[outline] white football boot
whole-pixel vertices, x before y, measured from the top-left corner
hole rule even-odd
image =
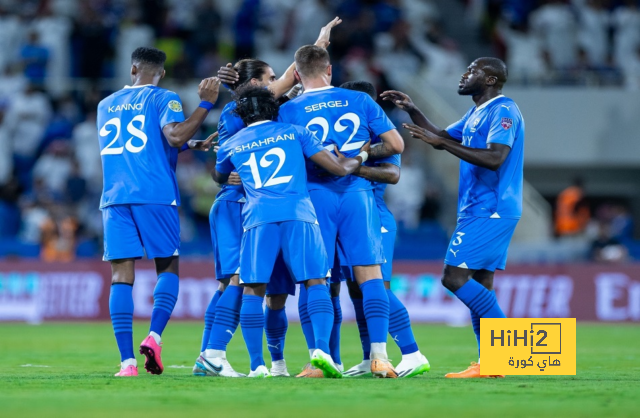
[[[395,369],[397,373],[399,378],[408,378],[422,374],[430,371],[430,364],[426,357],[418,351],[417,352],[402,356],[402,360]]]
[[[348,378],[353,377],[372,377],[371,368],[371,360],[364,360],[359,364],[355,366],[344,372],[344,376]]]
[[[331,356],[319,349],[316,349],[313,354],[311,361],[311,364],[322,371],[325,378],[342,378],[342,372],[338,366],[334,362]]]
[[[256,369],[251,371],[248,376],[250,378],[271,378],[272,376],[269,371],[264,365],[259,365]]]
[[[272,361],[272,366],[270,372],[272,377],[290,377],[290,375],[287,369],[286,363],[284,359],[276,361]]]
[[[205,357],[201,355],[196,363],[196,364],[200,369],[204,376],[216,376],[237,378],[240,377],[247,377],[244,374],[236,372],[225,357]]]

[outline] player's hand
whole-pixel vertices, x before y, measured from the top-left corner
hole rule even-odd
[[[206,139],[197,141],[198,140],[189,140],[188,143],[189,148],[193,150],[202,151],[206,152],[210,150],[214,144],[218,143],[213,141],[218,138],[218,132],[215,132]]]
[[[242,184],[241,178],[237,172],[231,172],[229,176],[226,184],[236,186],[241,186]]]
[[[217,75],[221,82],[229,86],[236,84],[239,79],[239,75],[237,71],[233,67],[233,65],[229,62],[226,66],[220,68]]]
[[[433,146],[434,148],[438,148],[442,146],[444,140],[445,139],[441,137],[432,133],[431,132],[416,125],[404,123],[403,126],[405,128],[409,131],[412,137],[419,139],[428,144]]]
[[[336,26],[343,22],[339,17],[335,17],[335,18],[321,29],[319,36],[317,40],[314,45],[321,47],[326,49],[330,44],[330,38],[331,30]]]
[[[218,97],[220,84],[220,80],[216,77],[210,77],[202,80],[198,88],[198,94],[201,100],[210,102],[211,103],[215,103]]]
[[[393,90],[389,90],[384,92],[379,96],[384,100],[391,102],[399,108],[408,112],[417,108],[409,96],[402,92]]]

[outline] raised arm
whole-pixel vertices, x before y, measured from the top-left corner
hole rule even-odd
[[[202,80],[198,89],[198,94],[204,103],[204,108],[202,105],[195,110],[190,117],[183,122],[179,123],[172,123],[165,125],[162,129],[164,135],[171,146],[180,148],[195,135],[206,118],[213,105],[217,100],[219,91],[220,81],[216,76]]]
[[[381,96],[383,100],[390,101],[400,109],[406,111],[414,123],[420,127],[436,135],[449,139],[454,139],[443,129],[432,123],[414,103],[408,95],[402,92],[393,90],[382,92]]]

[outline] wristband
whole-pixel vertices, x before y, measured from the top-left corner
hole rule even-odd
[[[208,101],[203,101],[205,100],[201,101],[198,107],[204,108],[205,110],[209,111],[214,108],[214,104]]]
[[[368,158],[368,153],[365,151],[363,151],[359,153],[358,156],[362,158],[362,163],[366,162]]]

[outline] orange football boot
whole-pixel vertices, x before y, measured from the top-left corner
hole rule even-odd
[[[323,371],[315,367],[310,363],[307,363],[301,372],[295,377],[298,378],[324,378]]]
[[[471,362],[471,365],[465,370],[461,372],[453,373],[447,373],[444,378],[504,378],[504,375],[480,375],[480,364],[475,362]]]
[[[373,377],[384,378],[398,378],[397,372],[395,370],[392,365],[388,360],[382,359],[371,359],[371,370]]]

